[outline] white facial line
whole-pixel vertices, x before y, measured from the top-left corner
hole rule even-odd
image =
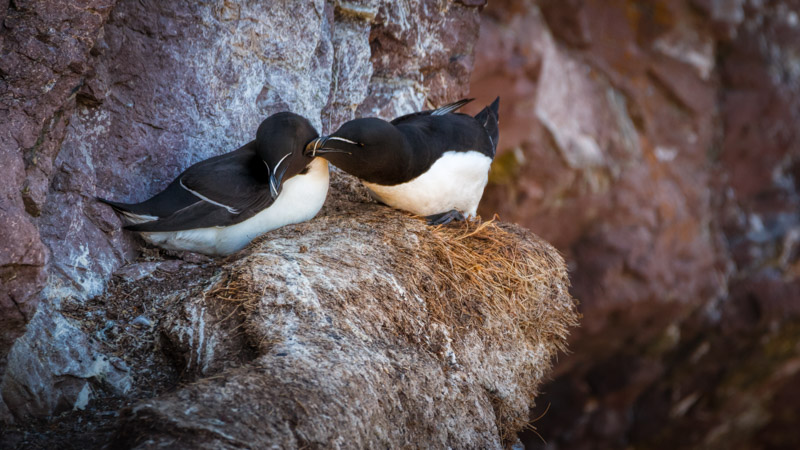
[[[273,198],[277,198],[279,193],[278,192],[277,188],[274,184],[273,179],[274,181],[274,176],[270,176],[269,179],[269,184],[271,195],[272,193]]]
[[[233,214],[238,214],[241,212],[236,209],[210,199],[187,187],[183,183],[181,178],[179,183],[181,187],[204,201],[224,208]]]
[[[274,198],[277,198],[278,194],[277,190],[274,186],[272,180],[274,179],[271,177],[269,177],[269,183],[270,191]],[[264,163],[268,171],[268,175],[272,173],[267,162],[262,160]]]
[[[332,136],[333,137],[329,137],[328,140],[334,140],[343,142],[355,145],[361,145],[358,143],[344,138]]]
[[[273,175],[276,175],[277,173],[278,168],[279,168],[283,161],[291,155],[291,153],[290,153],[286,155],[277,163],[277,164],[273,173]]]

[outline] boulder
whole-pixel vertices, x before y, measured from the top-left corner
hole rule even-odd
[[[517,433],[529,422],[528,410],[577,317],[563,260],[555,249],[521,227],[491,221],[432,228],[420,218],[376,204],[352,177],[336,173],[333,179],[332,194],[318,219],[273,231],[242,251],[223,260],[201,263],[173,262],[154,255],[139,264],[166,264],[143,278],[118,278],[108,292],[64,313],[80,319],[78,326],[108,352],[118,356],[129,377],[127,390],[114,390],[111,378],[91,379],[88,397],[63,414],[59,432],[19,427],[5,436],[20,446],[41,442],[66,445],[75,436],[121,448],[347,447],[500,448],[517,442]],[[12,406],[29,393],[17,388],[7,403]],[[120,407],[124,406],[116,421],[106,415]],[[13,407],[20,420],[29,411]]]

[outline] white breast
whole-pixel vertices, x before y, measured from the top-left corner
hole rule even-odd
[[[141,233],[143,238],[155,245],[174,250],[187,250],[212,255],[227,255],[242,249],[255,238],[267,232],[289,224],[304,222],[314,217],[322,207],[327,194],[329,183],[328,162],[321,158],[317,158],[311,162],[309,172],[291,178],[284,183],[281,193],[272,205],[249,219],[240,223],[226,227],[212,227],[173,232],[161,232]]]
[[[424,216],[446,212],[455,209],[470,217],[475,216],[478,205],[488,180],[488,173],[492,159],[481,153],[473,151],[465,152],[450,151],[443,154],[432,166],[429,170],[409,182],[393,186],[385,186],[364,182],[378,200],[390,206]]]

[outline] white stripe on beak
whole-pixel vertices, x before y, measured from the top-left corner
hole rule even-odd
[[[316,152],[322,144],[322,137],[319,137],[314,140],[314,145],[312,153],[312,157],[316,157]]]

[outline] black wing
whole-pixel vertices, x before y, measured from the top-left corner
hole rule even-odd
[[[241,215],[232,214],[226,209],[204,201],[200,200],[185,208],[178,211],[167,217],[152,221],[129,225],[125,226],[125,229],[140,232],[160,232],[179,231],[220,226],[228,226],[233,225],[246,219],[241,217]]]
[[[128,230],[145,232],[176,231],[217,226],[228,226],[244,221],[271,205],[274,200],[268,187],[269,170],[255,153],[253,141],[238,150],[203,161],[192,166],[182,173],[165,191],[144,203],[167,204],[174,207],[165,214],[149,214],[157,216],[157,220],[125,226]],[[166,197],[178,198],[182,201],[169,201]]]
[[[424,116],[434,115],[434,116],[447,114],[455,111],[474,100],[474,98],[470,98],[466,99],[462,99],[456,102],[450,103],[433,110],[428,110],[407,114],[394,119],[390,123],[397,125],[409,119]]]
[[[180,184],[182,188],[204,201],[224,208],[233,214],[243,214],[250,210],[260,211],[270,205],[274,200],[270,194],[269,183],[269,169],[254,151],[240,151],[241,149],[223,156],[228,157],[215,160],[206,160],[191,167],[180,176]]]
[[[231,152],[204,160],[189,167],[167,186],[164,190],[147,200],[140,203],[132,204],[109,201],[98,197],[97,200],[112,206],[116,210],[124,214],[132,214],[138,216],[149,216],[159,218],[165,218],[182,209],[192,205],[200,199],[181,185],[182,178],[196,170],[203,173],[218,165],[225,166],[225,162],[231,160],[240,162],[244,159],[244,155],[255,155],[255,140],[235,150]],[[209,192],[209,198],[214,198],[214,194]]]

